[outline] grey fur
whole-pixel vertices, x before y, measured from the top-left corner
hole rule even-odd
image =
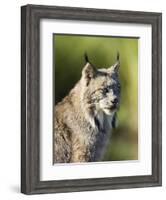
[[[120,85],[118,75],[119,66],[120,66],[119,60],[119,56],[117,56],[118,59],[114,65],[107,69],[97,69],[88,62],[85,66],[82,71],[82,77],[75,86],[65,98],[59,103],[55,106],[54,115],[54,163],[82,162],[92,162],[101,160],[106,149],[109,138],[111,134],[111,130],[115,125],[116,112],[119,106],[120,98]]]

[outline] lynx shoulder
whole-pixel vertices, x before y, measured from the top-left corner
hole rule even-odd
[[[82,162],[98,161],[101,160],[104,153],[111,134],[111,129],[115,127],[116,113],[119,107],[120,99],[120,85],[118,73],[120,65],[119,58],[118,54],[116,63],[108,68],[96,69],[89,61],[86,55],[86,63],[82,71],[82,75],[80,79],[75,86],[64,99],[55,106],[54,113],[54,163]]]

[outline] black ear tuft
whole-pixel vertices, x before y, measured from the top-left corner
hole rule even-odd
[[[119,61],[120,55],[118,51],[117,54],[117,61]]]
[[[89,59],[87,53],[85,51],[84,56],[84,58],[86,63],[89,63]]]
[[[120,65],[120,59],[119,61],[120,57],[119,52],[117,52],[117,55],[115,64],[111,66],[108,70],[110,70],[112,73],[113,69],[115,72],[118,72]]]

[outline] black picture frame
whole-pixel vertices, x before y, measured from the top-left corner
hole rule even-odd
[[[95,9],[84,8],[66,7],[31,5],[27,5],[22,7],[21,8],[21,192],[25,194],[53,193],[66,192],[71,192],[97,190],[102,190],[128,188],[142,187],[161,186],[162,184],[162,104],[162,13],[150,12],[127,11],[117,10]],[[83,179],[51,181],[40,181],[40,159],[39,155],[40,151],[40,116],[40,64],[39,60],[40,40],[39,35],[40,31],[39,26],[40,20],[44,18],[49,19],[78,20],[82,21],[111,22],[129,23],[140,24],[150,24],[152,27],[152,175],[135,176],[125,177],[108,177]]]

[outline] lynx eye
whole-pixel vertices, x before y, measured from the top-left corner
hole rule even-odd
[[[104,88],[103,91],[104,95],[105,94],[109,92],[108,88]]]

